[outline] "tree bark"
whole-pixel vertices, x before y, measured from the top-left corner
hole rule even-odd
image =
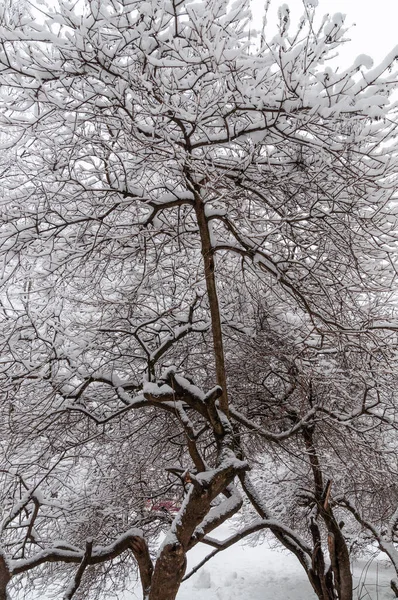
[[[326,514],[322,515],[328,529],[329,534],[328,539],[328,545],[334,579],[334,583],[339,600],[352,600],[353,596],[353,585],[349,553],[346,542],[339,526],[330,508],[327,508]]]
[[[166,546],[162,551],[157,561],[153,576],[148,600],[175,600],[177,594],[183,577],[185,573],[186,565],[186,554],[181,544],[175,543]]]
[[[329,498],[331,483],[330,479],[327,483],[325,488],[324,483],[322,470],[313,438],[314,430],[314,426],[310,426],[303,429],[303,434],[306,450],[308,454],[314,478],[315,496],[317,502],[319,514],[323,520],[328,531],[328,547],[331,564],[332,579],[328,573],[328,581],[326,581],[326,572],[321,578],[323,590],[327,598],[334,597],[337,592],[337,600],[352,600],[353,596],[353,585],[349,553],[346,542],[339,526],[334,516],[333,511],[329,503]]]
[[[8,600],[8,595],[6,590],[9,580],[10,582],[11,577],[6,561],[0,551],[0,600]]]
[[[144,539],[137,537],[131,541],[131,548],[138,565],[140,576],[144,600],[147,599],[151,588],[153,571],[153,565],[147,544]]]
[[[226,375],[222,330],[215,274],[215,269],[214,254],[210,236],[209,225],[205,213],[205,206],[199,192],[195,187],[195,212],[199,229],[201,242],[207,293],[211,318],[213,342],[217,383],[222,389],[222,394],[219,400],[219,406],[224,413],[228,416],[228,399]]]

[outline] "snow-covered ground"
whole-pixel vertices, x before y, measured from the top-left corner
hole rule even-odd
[[[183,583],[178,596],[178,600],[317,600],[302,568],[293,555],[271,549],[265,545],[254,547],[241,543],[219,554],[188,580]],[[393,576],[393,572],[386,562],[374,559],[358,561],[355,567],[355,600],[394,600],[394,595],[390,588],[390,580]],[[199,546],[190,553],[188,571],[204,557],[212,548]],[[224,527],[219,529],[216,537],[222,539],[229,536],[231,531]],[[128,600],[142,598],[138,587],[136,593],[128,595]]]

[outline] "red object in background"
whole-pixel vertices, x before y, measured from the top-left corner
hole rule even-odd
[[[177,501],[173,500],[168,500],[147,500],[146,504],[146,508],[148,511],[163,512],[176,513],[180,510],[180,505]]]

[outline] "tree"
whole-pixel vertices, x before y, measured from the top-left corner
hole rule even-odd
[[[243,486],[256,511],[249,511],[243,525],[235,535],[217,545],[209,558],[250,534],[271,531],[278,541],[295,554],[302,565],[319,600],[354,597],[351,567],[353,559],[375,542],[394,559],[394,550],[387,537],[382,538],[393,526],[397,499],[395,482],[396,464],[395,376],[396,368],[393,347],[381,357],[381,344],[365,351],[359,337],[342,351],[331,347],[304,346],[296,343],[297,323],[296,335],[293,339],[265,330],[245,346],[242,355],[237,354],[235,368],[231,369],[233,385],[242,385],[247,366],[245,357],[250,356],[250,381],[246,381],[245,398],[249,399],[245,415],[239,414],[240,421],[265,419],[285,431],[289,422],[292,428],[301,423],[294,436],[282,433],[278,444],[270,443],[259,428],[255,445],[244,436],[244,450],[255,470],[249,482],[245,474]],[[345,508],[354,505],[362,520],[360,529]],[[367,535],[363,535],[364,522],[371,523]],[[300,414],[307,414],[306,422],[301,422]]]
[[[319,363],[338,352],[337,363],[362,354],[383,361],[395,339],[394,303],[396,232],[394,119],[387,109],[396,79],[393,54],[372,71],[365,56],[341,73],[324,64],[344,40],[343,18],[337,15],[316,28],[313,8],[307,2],[297,33],[290,32],[288,8],[281,8],[279,34],[268,41],[265,31],[257,50],[250,45],[248,4],[227,2],[93,1],[74,6],[65,0],[55,9],[36,8],[31,15],[6,5],[1,17],[0,80],[3,92],[1,111],[3,208],[1,217],[3,426],[4,462],[2,595],[10,578],[50,563],[80,564],[75,575],[63,570],[68,598],[90,581],[84,571],[97,565],[95,575],[106,580],[111,559],[119,573],[131,572],[131,554],[138,565],[145,599],[174,600],[185,571],[186,553],[199,541],[215,545],[208,533],[238,511],[243,503],[236,479],[267,521],[245,475],[256,444],[241,443],[240,432],[275,444],[305,436],[319,417],[338,422],[347,418],[340,402],[330,405],[324,392],[311,404],[309,390],[297,385],[297,355]],[[234,377],[234,358],[245,345],[251,352],[256,341],[267,346],[269,373],[243,365]],[[181,500],[181,509],[170,525],[165,514],[145,513],[146,500],[169,495]],[[287,526],[271,528],[307,564],[311,551]],[[147,541],[165,527],[169,530],[154,562]],[[281,338],[289,335],[296,360],[285,355]],[[350,383],[351,403],[357,402],[360,388]],[[368,415],[372,403],[364,402],[357,416]],[[336,381],[324,374],[325,387]]]

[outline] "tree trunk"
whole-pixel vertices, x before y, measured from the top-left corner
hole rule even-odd
[[[329,550],[334,578],[334,582],[339,600],[352,600],[353,596],[353,586],[350,561],[348,549],[344,538],[339,527],[332,514],[324,518],[329,531],[328,542]]]
[[[180,543],[173,543],[164,547],[156,563],[156,566],[153,574],[150,592],[147,600],[175,600],[177,594],[186,569],[186,554]]]
[[[0,552],[0,600],[8,600],[8,596],[6,588],[7,588],[7,585],[11,578],[10,573],[5,560],[2,554]]]
[[[219,406],[227,416],[228,414],[228,399],[225,364],[222,330],[220,312],[215,274],[215,268],[214,255],[208,223],[205,212],[205,206],[196,185],[193,184],[195,191],[195,212],[199,229],[201,243],[205,277],[211,320],[214,352],[217,383],[222,389],[222,395],[219,401]]]
[[[329,496],[332,483],[330,479],[324,487],[324,483],[322,470],[314,442],[314,426],[308,426],[304,428],[302,433],[313,474],[314,479],[315,495],[317,501],[319,513],[323,520],[328,530],[328,547],[331,564],[331,571],[334,577],[328,576],[328,581],[326,581],[326,572],[323,578],[323,582],[324,594],[328,593],[332,599],[337,592],[337,600],[352,600],[353,594],[353,585],[349,553],[345,539],[337,522],[334,516],[333,511],[329,503]],[[320,544],[320,539],[316,541]]]

